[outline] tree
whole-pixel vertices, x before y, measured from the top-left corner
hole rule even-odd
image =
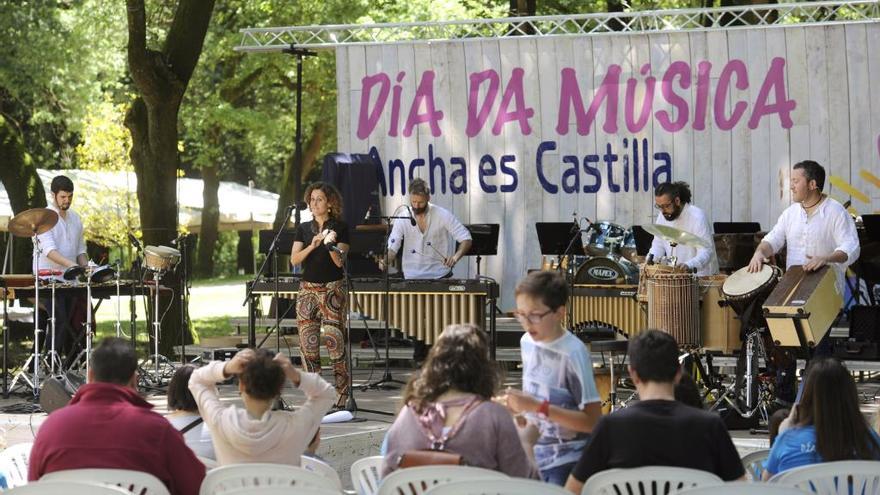
[[[137,94],[126,115],[125,124],[132,136],[131,159],[138,179],[137,190],[141,223],[145,243],[159,245],[168,243],[177,235],[176,182],[179,165],[179,154],[178,114],[182,100],[200,56],[214,5],[214,0],[179,0],[161,49],[147,47],[146,7],[143,0],[126,0],[129,38],[127,48],[128,62],[134,88]],[[168,354],[178,342],[183,331],[185,339],[191,341],[191,331],[179,327],[181,307],[176,297],[170,304],[160,340],[160,352]],[[175,275],[167,273],[165,283],[179,283]]]

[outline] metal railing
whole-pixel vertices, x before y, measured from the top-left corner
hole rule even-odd
[[[291,46],[314,49],[331,49],[343,45],[493,39],[512,37],[534,37],[706,30],[799,24],[826,24],[874,21],[880,20],[880,0],[854,0],[850,1],[829,1],[740,6],[716,8],[640,11],[553,16],[519,17],[488,19],[377,24],[326,25],[289,27],[251,28],[241,30],[242,41],[234,50],[245,52],[263,52],[280,51]]]

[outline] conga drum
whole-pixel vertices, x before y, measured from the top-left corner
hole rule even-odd
[[[604,414],[611,412],[611,399],[610,395],[611,389],[611,376],[610,369],[604,367],[602,368],[593,368],[593,374],[598,393],[601,400],[601,413]]]
[[[751,274],[745,266],[732,274],[722,283],[722,292],[725,301],[736,313],[740,318],[741,324],[748,328],[761,328],[767,326],[761,307],[777,283],[782,273],[780,268],[765,264],[759,272]],[[751,304],[752,310],[751,315],[743,315]],[[746,316],[749,321],[742,321]]]
[[[736,314],[733,309],[726,305],[722,307],[719,302],[723,301],[722,287],[728,276],[721,274],[699,277],[698,280],[702,297],[700,313],[700,322],[702,345],[705,350],[719,351],[725,354],[731,354],[736,350],[740,350],[742,343],[740,337],[741,326]]]
[[[694,275],[690,273],[655,273],[647,278],[646,284],[648,300],[648,327],[671,334],[680,346],[689,347],[697,347],[701,345],[698,284]]]

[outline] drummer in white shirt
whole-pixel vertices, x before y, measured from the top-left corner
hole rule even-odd
[[[655,224],[667,226],[690,233],[704,240],[708,247],[696,247],[677,245],[674,250],[668,241],[655,236],[649,254],[658,259],[664,256],[676,256],[678,265],[685,265],[691,270],[695,269],[698,276],[716,275],[719,271],[719,266],[715,249],[712,228],[704,212],[699,208],[691,204],[691,192],[687,183],[683,182],[666,182],[658,186],[655,190],[655,208],[660,211]]]
[[[83,226],[80,216],[74,211],[70,209],[74,191],[74,184],[68,177],[60,175],[53,178],[50,186],[53,199],[48,208],[56,212],[59,218],[55,226],[48,231],[38,236],[41,252],[37,265],[38,270],[62,273],[69,268],[77,266],[87,267],[88,259],[83,232]],[[75,305],[84,303],[83,295],[57,293],[54,301],[56,322],[55,337],[55,350],[60,353],[66,341],[67,334],[77,327],[71,320]]]
[[[829,264],[835,269],[838,288],[843,294],[845,270],[859,258],[860,247],[855,223],[844,207],[838,202],[822,193],[825,181],[825,169],[815,161],[806,160],[793,165],[790,182],[793,204],[784,210],[773,229],[765,236],[757,248],[748,266],[750,272],[754,273],[761,270],[765,260],[787,246],[786,259],[786,269],[799,265],[808,273]]]
[[[417,178],[412,180],[408,188],[412,216],[415,220],[397,219],[394,223],[388,241],[388,255],[389,261],[393,260],[403,244],[402,267],[404,279],[438,279],[451,277],[453,267],[470,248],[472,241],[471,234],[463,224],[447,209],[431,203],[427,184],[423,179]],[[450,241],[455,241],[459,243],[458,249],[453,253],[454,244]],[[384,270],[384,265],[380,260],[379,267]]]

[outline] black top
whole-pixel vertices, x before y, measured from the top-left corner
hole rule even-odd
[[[342,268],[337,266],[330,257],[330,251],[323,245],[314,250],[303,260],[302,265],[303,270],[302,279],[307,282],[322,283],[341,280],[344,275]],[[337,243],[349,244],[349,231],[345,222],[337,220],[329,219],[321,229],[318,228],[316,221],[301,223],[295,233],[294,242],[302,242],[305,249],[311,242],[314,236],[324,228],[336,231],[337,235]]]
[[[743,465],[723,422],[719,415],[669,400],[649,400],[638,402],[626,408],[602,417],[592,432],[592,438],[571,474],[582,483],[595,473],[614,468],[630,468],[660,465],[696,469],[714,473],[726,481],[735,480],[744,475]]]

